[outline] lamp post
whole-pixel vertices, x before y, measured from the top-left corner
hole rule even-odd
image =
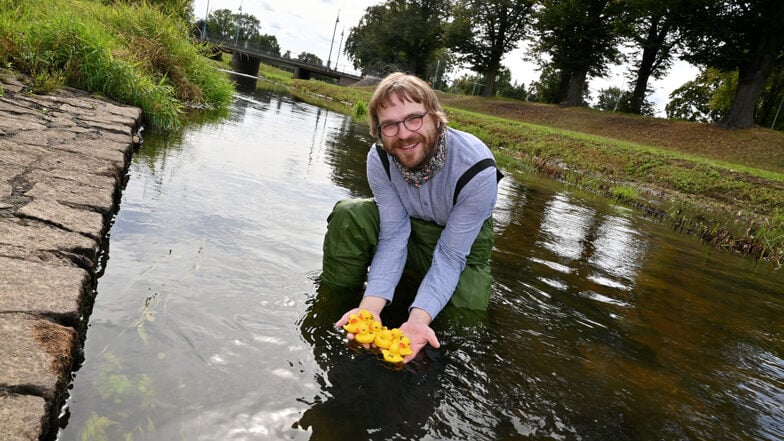
[[[340,54],[340,51],[342,44],[343,37],[345,29],[342,29],[340,36],[341,36],[336,55],[335,70],[338,70],[338,62]]]
[[[330,46],[330,49],[328,57],[327,67],[328,71],[330,68],[332,49],[333,47],[336,30],[339,20],[339,13],[340,11],[338,9],[338,13],[333,30],[332,38]]]
[[[205,19],[203,25],[202,39],[205,40],[207,39],[207,23],[209,15],[209,0],[208,0],[206,9],[205,14]]]
[[[237,30],[235,40],[235,46],[239,47],[238,38],[239,40],[240,31],[242,23],[242,4],[240,4],[239,9],[238,21],[237,26]]]

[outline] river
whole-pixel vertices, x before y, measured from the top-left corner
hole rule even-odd
[[[574,440],[784,440],[784,272],[767,264],[714,249],[621,205],[535,175],[502,179],[495,213],[496,245],[492,259],[494,286],[487,314],[445,313],[433,324],[443,346],[401,369],[391,368],[371,352],[350,347],[332,324],[356,300],[328,291],[318,283],[326,218],[335,202],[346,197],[369,196],[364,163],[370,140],[367,123],[263,90],[241,90],[226,118],[199,117],[177,133],[147,135],[130,168],[128,182],[110,232],[84,348],[84,362],[74,374],[58,440],[338,440],[357,439],[496,440],[527,439]],[[400,296],[415,289],[403,284]]]

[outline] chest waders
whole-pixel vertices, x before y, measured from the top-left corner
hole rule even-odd
[[[357,288],[363,285],[378,242],[380,223],[378,209],[373,198],[359,199],[345,199],[337,203],[327,220],[328,224],[323,247],[322,283],[340,287]],[[494,241],[492,216],[483,224],[466,260],[466,266],[460,276],[456,289],[449,303],[456,307],[480,310],[487,308],[492,280],[489,263]],[[433,253],[444,227],[421,219],[411,218],[411,233],[408,242],[406,268],[416,273],[422,279],[432,264]],[[457,181],[453,200],[455,204],[461,188],[482,170],[496,164],[488,157],[468,169]],[[377,151],[390,177],[389,159],[381,147],[376,145]],[[497,180],[504,176],[497,171]]]

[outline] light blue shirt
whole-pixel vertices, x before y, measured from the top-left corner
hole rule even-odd
[[[452,205],[456,183],[466,170],[481,160],[493,157],[486,145],[474,135],[447,127],[447,146],[446,163],[438,173],[417,189],[405,181],[390,157],[390,178],[374,146],[370,148],[367,159],[367,176],[380,214],[380,229],[378,245],[370,267],[365,295],[381,297],[391,302],[403,271],[407,256],[407,244],[411,230],[410,218],[422,219],[445,227],[434,251],[432,265],[422,281],[414,301],[410,306],[423,309],[434,319],[448,302],[453,294],[466,263],[466,258],[484,222],[491,217],[497,198],[497,186],[496,169],[492,167],[484,169],[471,179],[460,191],[457,203]]]

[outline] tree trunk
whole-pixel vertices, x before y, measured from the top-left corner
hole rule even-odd
[[[659,31],[658,27],[661,17],[651,18],[651,23],[645,40],[643,44],[643,52],[638,71],[636,76],[634,89],[631,96],[629,111],[636,114],[641,114],[642,108],[646,94],[650,77],[653,73],[657,62],[658,57],[668,33],[668,26],[666,25]]]
[[[754,114],[757,102],[764,86],[765,82],[772,71],[773,65],[773,55],[768,51],[762,50],[762,55],[739,67],[738,83],[737,88],[730,111],[728,113],[721,123],[721,125],[727,128],[748,128],[754,124]]]
[[[572,75],[571,71],[561,69],[559,76],[559,81],[555,99],[553,104],[560,104],[565,103],[568,93],[569,87],[569,83]]]
[[[580,69],[572,72],[565,104],[569,106],[580,106],[583,102],[583,91],[585,87],[585,82],[587,74],[587,69]]]
[[[489,67],[485,74],[484,81],[485,79],[485,84],[482,92],[482,96],[489,97],[495,96],[496,90],[496,79],[498,72],[498,67]]]

